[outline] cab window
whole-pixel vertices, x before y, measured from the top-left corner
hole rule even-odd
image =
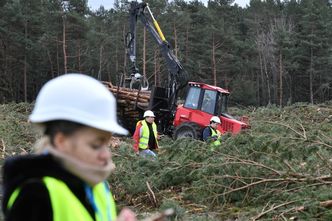
[[[199,100],[200,96],[201,88],[195,87],[190,87],[188,92],[186,101],[185,102],[184,107],[192,109],[197,109],[198,107]]]
[[[217,96],[217,91],[207,90],[205,90],[203,98],[201,110],[203,111],[214,115],[215,111],[216,100]]]

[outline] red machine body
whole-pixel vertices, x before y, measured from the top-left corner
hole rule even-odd
[[[228,114],[227,113],[227,103],[229,94],[228,90],[218,87],[202,83],[194,82],[188,82],[189,87],[186,99],[184,104],[178,106],[175,115],[173,122],[175,138],[182,137],[189,137],[200,138],[201,133],[201,129],[209,125],[212,116],[219,116],[222,123],[218,128],[222,133],[229,132],[233,134],[239,133],[242,129],[249,128],[248,122],[238,120]]]
[[[193,122],[197,124],[201,127],[205,127],[209,125],[211,117],[215,115],[204,112],[198,110],[194,110],[187,108],[183,107],[183,105],[179,105],[176,112],[175,119],[174,118],[173,124],[175,128],[186,122]],[[222,132],[222,133],[229,132],[233,134],[237,134],[238,133],[243,129],[249,128],[249,125],[245,122],[234,119],[228,118],[221,115],[220,118],[222,123],[218,128],[218,130]]]

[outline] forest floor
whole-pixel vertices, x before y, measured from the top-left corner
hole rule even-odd
[[[300,103],[282,108],[274,106],[256,108],[252,107],[241,110],[233,108],[229,111],[233,115],[240,116],[245,115],[249,116],[251,129],[234,136],[225,133],[221,148],[211,150],[205,143],[196,140],[184,139],[175,141],[165,136],[160,142],[160,149],[156,160],[136,156],[132,149],[132,141],[128,138],[117,140],[117,147],[112,147],[113,159],[117,167],[110,179],[111,188],[119,207],[129,206],[142,217],[148,214],[173,208],[175,212],[170,220],[239,220],[332,220],[332,172],[332,101],[317,105],[311,105]],[[9,156],[30,152],[37,137],[27,121],[28,114],[31,110],[31,106],[27,104],[8,104],[0,106],[0,156],[2,160]]]

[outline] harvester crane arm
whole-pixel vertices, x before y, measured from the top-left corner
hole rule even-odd
[[[170,45],[164,36],[160,28],[158,23],[154,17],[147,3],[140,3],[133,1],[130,4],[130,16],[129,20],[130,24],[130,32],[126,35],[127,48],[127,52],[132,65],[131,69],[133,74],[140,73],[136,63],[136,30],[137,20],[139,19],[151,34],[156,42],[159,46],[162,54],[166,62],[169,74],[168,83],[168,94],[170,109],[171,111],[175,110],[176,105],[176,101],[178,90],[182,88],[187,85],[188,79],[188,75],[181,64],[177,58],[174,54]]]

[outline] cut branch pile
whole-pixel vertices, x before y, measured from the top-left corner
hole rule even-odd
[[[159,151],[158,160],[151,160],[139,158],[132,153],[131,147],[124,144],[118,150],[118,154],[115,158],[117,169],[111,181],[115,188],[120,187],[126,198],[138,198],[142,199],[152,191],[155,195],[155,200],[140,201],[140,205],[145,204],[156,208],[156,202],[160,203],[167,197],[161,194],[171,190],[175,193],[172,199],[177,198],[184,207],[191,205],[203,205],[207,207],[203,212],[222,211],[216,220],[225,220],[230,217],[240,218],[239,213],[244,214],[241,220],[331,220],[332,212],[327,208],[331,207],[332,169],[332,105],[326,106],[294,106],[282,108],[260,108],[251,113],[252,129],[236,136],[225,135],[221,147],[212,151],[204,142],[186,139],[174,141],[168,139],[160,142],[162,146]],[[146,181],[151,185],[146,188]],[[192,212],[193,208],[185,208]],[[231,211],[239,211],[236,215]]]
[[[113,94],[116,98],[117,102],[117,106],[118,116],[121,116],[127,118],[139,118],[140,110],[145,110],[148,108],[150,99],[151,91],[143,91],[135,89],[131,89],[112,85],[112,83],[108,82],[103,82],[103,83]]]
[[[252,127],[250,130],[236,136],[224,135],[221,147],[212,151],[204,142],[187,139],[175,141],[165,137],[160,142],[161,147],[158,154],[158,159],[153,160],[136,156],[133,151],[131,141],[121,142],[119,148],[113,148],[113,159],[116,165],[116,170],[110,177],[110,184],[115,195],[118,205],[132,206],[137,212],[145,212],[151,210],[158,210],[167,205],[171,205],[175,210],[177,220],[195,220],[201,213],[204,218],[209,213],[208,220],[332,220],[332,172],[332,103],[317,105],[308,105],[298,104],[280,109],[276,107],[254,109],[238,115],[249,114]],[[0,117],[3,121],[0,125],[0,147],[1,155],[5,157],[24,152],[29,152],[36,138],[31,127],[27,122],[27,117],[31,110],[31,105],[23,104],[0,105]],[[180,219],[181,215],[186,216],[190,214],[195,217]],[[215,215],[213,219],[210,214]]]

